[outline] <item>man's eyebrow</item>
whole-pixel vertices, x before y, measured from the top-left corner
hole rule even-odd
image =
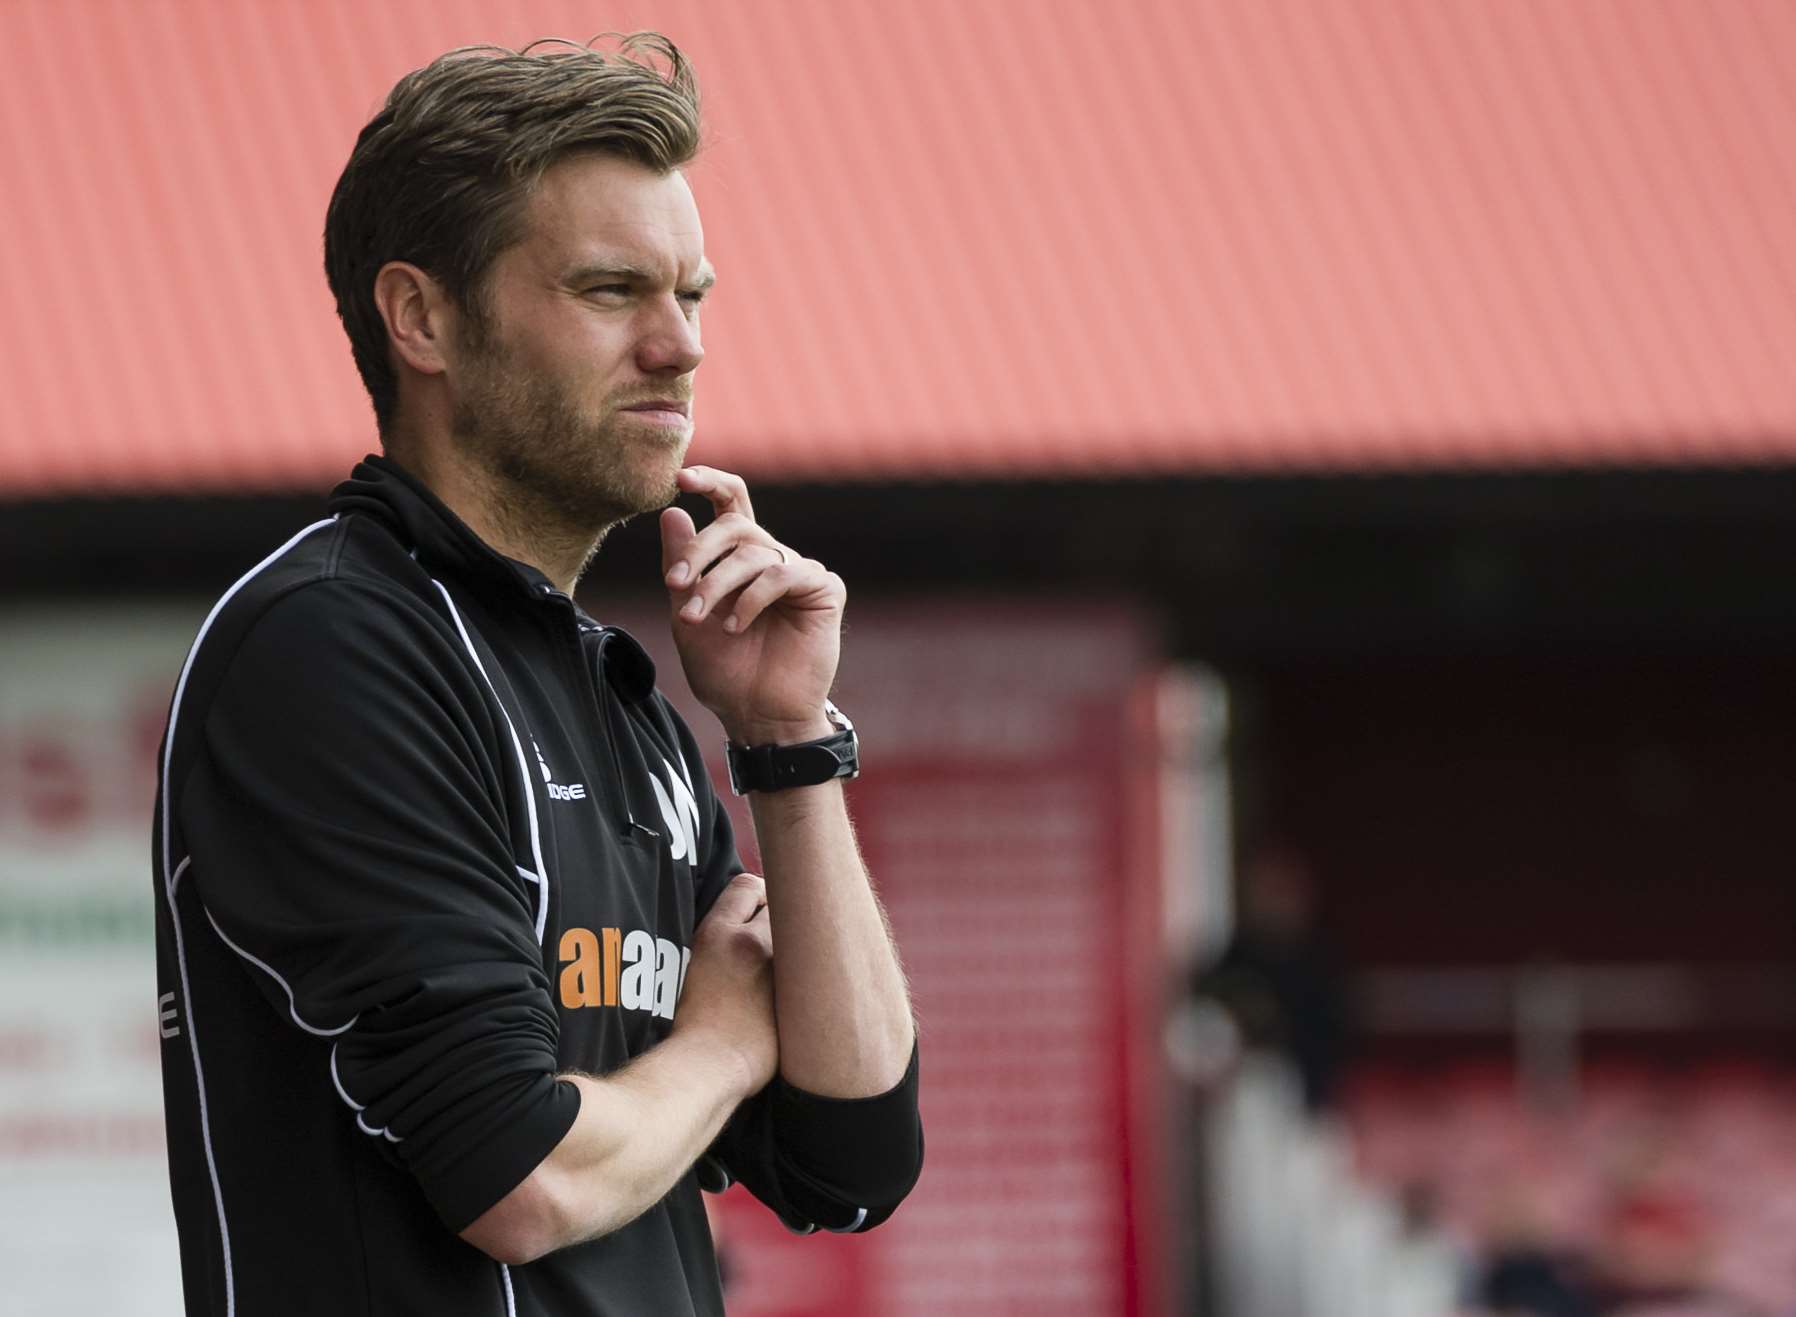
[[[607,282],[652,283],[657,281],[657,273],[644,266],[618,261],[605,261],[578,266],[567,274],[566,281],[569,285],[586,286]],[[683,291],[700,292],[708,290],[716,281],[715,270],[707,264],[690,283],[684,286]]]

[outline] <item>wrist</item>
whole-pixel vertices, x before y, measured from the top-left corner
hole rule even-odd
[[[676,1027],[669,1041],[679,1038],[710,1067],[720,1086],[724,1097],[732,1109],[765,1086],[760,1070],[763,1062],[725,1028],[692,1022],[683,1028]]]
[[[786,791],[859,775],[858,738],[850,721],[827,699],[817,715],[789,722],[744,720],[733,727],[726,726],[730,739],[726,752],[731,789],[736,795]]]
[[[748,747],[770,745],[794,745],[831,736],[837,729],[820,710],[805,718],[789,720],[748,718],[724,720],[725,735],[735,744]]]

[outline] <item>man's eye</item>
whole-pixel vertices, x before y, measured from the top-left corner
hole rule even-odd
[[[630,290],[630,285],[619,283],[613,283],[591,287],[586,291],[590,294],[601,294],[609,296],[627,296]]]
[[[706,295],[703,291],[694,291],[679,294],[680,300],[689,306],[695,308],[705,301]]]

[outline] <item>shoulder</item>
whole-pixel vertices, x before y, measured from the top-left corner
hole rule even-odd
[[[304,527],[227,589],[204,620],[190,649],[177,689],[173,713],[183,723],[203,721],[222,687],[253,687],[271,699],[303,703],[307,692],[350,694],[357,689],[465,685],[467,661],[443,606],[424,571],[398,552],[408,571],[397,568],[391,554],[357,517],[338,517]]]

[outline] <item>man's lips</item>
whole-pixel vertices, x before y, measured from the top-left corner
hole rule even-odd
[[[625,411],[643,413],[669,413],[684,417],[690,417],[690,404],[684,401],[666,400],[655,400],[631,405],[620,409]]]

